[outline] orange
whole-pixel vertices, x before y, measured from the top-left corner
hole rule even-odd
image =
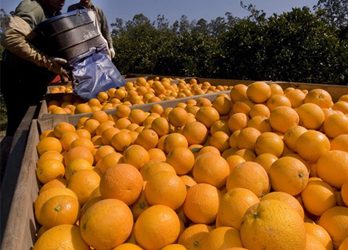
[[[94,152],[95,147],[92,141],[86,138],[79,138],[75,140],[70,144],[70,148],[68,149],[71,149],[75,147],[84,147],[88,148],[91,152]]]
[[[216,97],[212,104],[213,107],[218,111],[220,115],[225,115],[229,113],[231,109],[231,105],[232,105],[230,100],[224,96],[219,96],[217,97]]]
[[[262,166],[266,171],[268,173],[271,166],[278,158],[278,157],[272,154],[268,153],[264,153],[257,156],[254,161]]]
[[[333,240],[334,249],[335,248],[336,248],[341,244],[344,239],[348,237],[348,207],[336,206],[331,208],[330,208],[324,212],[321,216],[319,220],[319,225],[323,227],[329,234]]]
[[[146,119],[147,115],[143,110],[139,109],[135,109],[131,110],[131,111],[129,115],[129,118],[132,123],[137,123],[135,124],[141,125],[145,119]]]
[[[159,104],[154,104],[151,108],[151,110],[150,108],[151,113],[156,113],[160,115],[164,112],[164,111],[163,107]]]
[[[131,121],[127,118],[119,118],[115,123],[115,127],[119,129],[123,129],[128,127],[131,123]]]
[[[348,236],[346,239],[345,237],[345,241],[344,239],[340,245],[338,250],[347,250],[348,248]]]
[[[36,173],[37,177],[41,183],[46,183],[57,178],[65,176],[64,175],[65,171],[64,166],[61,160],[49,159],[42,159],[37,162],[37,166]]]
[[[210,136],[208,140],[208,144],[215,147],[222,152],[229,148],[229,135],[222,131],[217,131]]]
[[[307,129],[301,126],[295,126],[290,128],[286,131],[285,131],[283,140],[288,148],[294,151],[296,151],[296,144],[297,140],[303,133],[307,131]]]
[[[54,179],[48,182],[41,187],[39,191],[39,194],[43,192],[48,189],[53,188],[59,187],[61,188],[65,188],[66,186],[66,181],[62,178],[57,178],[59,179]]]
[[[192,170],[194,180],[198,183],[206,183],[210,184],[219,188],[225,185],[226,179],[230,173],[229,165],[225,159],[219,155],[211,153],[206,153],[197,157]]]
[[[249,116],[252,118],[256,116],[260,116],[268,118],[270,115],[270,111],[268,107],[266,105],[262,104],[257,104],[253,106],[250,111]]]
[[[296,144],[296,150],[299,155],[306,160],[312,162],[316,162],[319,158],[321,155],[330,150],[330,142],[328,138],[322,133],[318,131],[313,130],[309,130],[305,132],[297,139]]]
[[[80,170],[72,175],[69,180],[67,186],[70,189],[75,192],[78,198],[79,203],[82,205],[88,200],[92,193],[96,188],[98,188],[100,181],[100,177],[95,171],[91,170]]]
[[[175,170],[170,164],[163,162],[150,162],[144,165],[144,166],[141,170],[141,174],[144,180],[146,181],[152,176],[159,172],[169,172],[175,175],[176,174]]]
[[[277,94],[284,94],[284,92],[282,88],[279,84],[275,83],[270,83],[269,86],[270,86],[272,95]]]
[[[102,177],[100,184],[100,190],[102,198],[107,199],[109,198],[118,199],[129,205],[133,204],[137,199],[142,191],[143,185],[143,179],[139,171],[133,166],[129,164],[118,164],[114,166],[109,168],[108,168]]]
[[[231,132],[233,132],[242,129],[246,127],[248,122],[248,117],[246,114],[242,113],[236,113],[231,115],[228,121],[228,126]]]
[[[309,250],[324,250],[326,249],[322,243],[321,243],[319,239],[318,239],[314,236],[311,235],[307,233],[306,236],[306,248],[304,249]]]
[[[256,156],[253,150],[247,149],[240,149],[234,152],[235,155],[238,155],[242,157],[247,161],[255,161],[253,160],[257,157]]]
[[[226,160],[229,165],[230,169],[230,172],[232,172],[235,167],[239,164],[246,161],[245,160],[243,157],[242,157],[238,155],[231,155],[227,157]]]
[[[227,179],[226,186],[228,191],[234,188],[245,188],[250,190],[256,194],[256,196],[260,197],[269,192],[270,188],[269,181],[267,173],[261,165],[257,163],[249,161],[246,161],[236,166]]]
[[[260,131],[261,133],[266,132],[271,132],[272,130],[270,123],[268,118],[261,116],[254,116],[254,117],[250,119],[247,123],[247,127],[251,127],[256,129]]]
[[[117,106],[116,111],[115,113],[118,118],[128,117],[131,111],[130,107],[129,106],[124,104],[121,104]]]
[[[79,138],[79,136],[76,132],[72,132],[68,131],[69,132],[64,132],[60,139],[61,145],[62,143],[63,150],[68,150],[72,142]]]
[[[168,134],[169,132],[169,124],[167,120],[163,117],[157,117],[159,118],[155,118],[151,125],[151,129],[155,131],[158,135],[158,136],[162,136]]]
[[[92,137],[96,132],[96,130],[100,125],[99,121],[89,118],[91,119],[89,119],[84,123],[84,127],[83,128],[87,130],[91,133]]]
[[[153,148],[149,150],[148,149],[149,158],[150,156],[150,161],[159,162],[164,162],[168,159],[167,158],[164,152],[161,150],[157,148]]]
[[[108,145],[104,145],[100,147],[96,150],[96,152],[94,156],[97,163],[98,162],[103,158],[109,154],[113,153],[114,152],[115,152],[114,148]]]
[[[309,91],[304,100],[305,103],[312,103],[316,104],[322,108],[329,108],[333,106],[333,104],[332,99],[330,95],[326,90],[322,89],[313,89]]]
[[[186,187],[183,181],[178,176],[173,174],[169,172],[158,172],[157,174],[150,176],[146,183],[145,190],[145,195],[146,199],[150,205],[165,205],[175,210],[180,207],[183,203],[186,197]]]
[[[115,152],[113,152],[105,156],[97,163],[96,168],[101,171],[102,174],[104,174],[106,170],[110,167],[114,166],[119,163],[120,159],[122,158],[122,154]]]
[[[220,117],[219,113],[215,108],[208,106],[204,106],[200,108],[196,114],[196,120],[202,123],[208,128],[210,128],[214,122],[220,119]]]
[[[108,114],[104,111],[95,111],[94,113],[93,111],[91,118],[96,120],[100,123],[103,124],[101,123],[105,122],[109,120]]]
[[[182,175],[186,174],[191,171],[194,165],[195,159],[194,155],[191,150],[185,147],[177,147],[168,153],[167,160],[166,160],[170,165],[174,167],[175,170],[178,175]]]
[[[246,213],[240,230],[240,233],[243,246],[248,249],[305,249],[306,241],[306,235],[303,220],[299,214],[285,203],[277,200],[264,200],[249,209]],[[271,233],[268,229],[272,228]]]
[[[326,250],[332,250],[333,248],[332,239],[331,239],[329,234],[328,233],[324,228],[317,224],[305,222],[305,226],[307,237],[310,235],[314,237],[322,243]]]
[[[343,201],[346,206],[348,206],[348,181],[347,181],[342,185],[341,190],[341,196]]]
[[[208,224],[212,223],[215,219],[217,215],[219,206],[219,192],[217,188],[209,184],[201,183],[193,186],[188,189],[186,199],[184,203],[183,208],[185,214],[192,222],[197,223]]]
[[[292,108],[296,108],[303,104],[306,94],[302,91],[299,89],[292,89],[288,91],[286,91],[285,96],[289,99]]]
[[[61,122],[55,126],[53,130],[54,134],[57,138],[61,138],[62,135],[66,132],[74,132],[76,131],[75,127],[71,124],[67,122]]]
[[[275,94],[276,95],[272,95],[268,100],[266,104],[270,111],[271,111],[277,107],[282,106],[284,106],[291,107],[291,103],[287,97],[285,95]]]
[[[143,129],[139,134],[136,140],[135,139],[135,144],[141,145],[143,147],[148,150],[152,148],[155,148],[157,144],[159,139],[157,134],[154,130],[150,129]]]
[[[328,137],[333,138],[334,138],[342,134],[348,134],[348,117],[341,113],[336,113],[329,115],[324,122],[323,126],[324,132]]]
[[[53,197],[46,201],[42,207],[40,215],[40,219],[42,223],[47,229],[63,224],[74,224],[78,217],[79,208],[79,204],[77,200],[71,196],[65,195],[59,195]]]
[[[80,146],[76,146],[78,147],[75,147],[66,152],[66,153],[64,156],[64,162],[66,167],[71,161],[80,158],[87,160],[90,164],[93,164],[94,160],[94,157],[90,150],[86,147]]]
[[[54,133],[52,129],[47,130],[42,131],[42,133],[41,133],[39,138],[40,140],[40,141],[45,138],[48,137],[55,137]]]
[[[183,129],[182,133],[186,138],[189,144],[189,145],[196,144],[203,144],[205,141],[207,137],[208,131],[206,127],[203,123],[196,121],[185,125]]]
[[[186,137],[181,134],[177,133],[170,133],[164,140],[164,151],[167,153],[171,152],[175,147],[188,147],[188,143]]]
[[[187,188],[189,188],[197,184],[197,183],[191,176],[187,175],[184,175],[180,176],[181,179],[184,183]]]
[[[134,203],[130,206],[135,220],[139,217],[140,214],[150,206],[145,197],[145,195],[144,191],[142,191],[139,197],[136,201],[135,203]],[[146,184],[145,182],[144,185]]]
[[[131,145],[124,151],[123,158],[123,162],[126,163],[130,164],[134,166],[138,169],[142,168],[150,159],[150,157],[148,151],[141,146],[139,145]]]
[[[331,186],[324,182],[319,180],[314,180],[309,182],[305,189],[302,191],[301,196],[305,209],[312,214],[318,216],[322,215],[326,210],[330,208],[335,206],[336,204],[335,190]]]
[[[297,211],[301,218],[304,218],[304,212],[303,207],[302,207],[300,202],[293,196],[285,192],[271,192],[263,196],[261,200],[277,200],[281,201],[285,203],[290,207]]]
[[[245,213],[250,207],[259,202],[259,198],[251,191],[247,189],[243,188],[233,188],[225,193],[221,196],[219,208],[217,216],[217,220],[220,226],[229,226],[239,230]]]
[[[331,142],[331,150],[339,150],[343,151],[348,152],[348,134],[343,134],[334,138]]]
[[[78,227],[73,225],[60,225],[50,229],[43,233],[39,239],[35,243],[33,249],[36,250],[59,249],[68,249],[85,250],[89,249],[88,245],[84,242],[80,234],[80,231]]]
[[[243,113],[247,115],[249,115],[250,111],[254,104],[253,102],[248,99],[246,99],[244,100],[238,101],[233,104],[232,108],[232,112],[235,113]]]
[[[269,171],[269,174],[272,187],[275,191],[280,191],[288,193],[292,195],[296,195],[302,192],[308,183],[309,173],[306,166],[299,160],[294,157],[286,156],[280,158],[273,163]]]
[[[261,132],[255,128],[249,127],[248,127],[240,130],[237,141],[237,145],[239,149],[248,149],[253,150],[258,137],[261,135]]]
[[[66,167],[65,172],[65,176],[68,181],[72,175],[78,171],[83,170],[93,170],[93,166],[86,160],[81,158],[77,158],[77,159],[71,161]]]
[[[332,107],[333,110],[337,110],[343,112],[341,113],[347,114],[348,112],[348,102],[346,101],[339,101],[335,103]]]
[[[271,95],[271,89],[269,85],[267,83],[263,82],[254,82],[248,86],[246,93],[248,98],[255,103],[262,103],[266,102]]]
[[[280,131],[278,132],[284,133],[290,128],[298,125],[299,121],[299,116],[296,111],[291,108],[291,107],[284,106],[280,106],[275,108],[271,111],[269,120],[271,127],[276,131]]]
[[[230,247],[242,247],[239,231],[234,228],[230,227],[218,227],[209,232],[205,242],[207,249],[216,250],[223,249],[227,249]]]
[[[37,150],[40,156],[41,155],[48,151],[56,151],[60,153],[62,150],[62,145],[60,141],[56,138],[52,137],[45,137],[44,139],[40,140],[40,141],[37,146]]]
[[[238,143],[238,138],[241,131],[242,130],[237,130],[233,132],[229,139],[229,144],[231,148],[233,148],[237,149]]]
[[[193,250],[202,247],[206,237],[207,237],[209,232],[211,229],[210,227],[204,224],[193,224],[185,229],[181,234],[178,239],[178,243],[181,244],[186,247],[187,250]]]
[[[120,131],[118,128],[112,127],[108,127],[110,128],[107,128],[103,131],[101,135],[102,139],[102,143],[105,145],[111,145],[111,141],[112,137]]]
[[[197,101],[197,106],[201,107],[206,106],[212,106],[212,104],[210,100],[206,98],[202,97],[200,97]]]
[[[166,246],[162,248],[160,249],[162,250],[186,250],[186,247],[182,246],[184,245],[176,244],[171,244]]]
[[[218,120],[217,122],[216,120],[210,128],[210,134],[214,134],[216,132],[221,131],[227,134],[228,135],[230,135],[230,131],[229,129],[227,120]]]
[[[300,125],[308,129],[319,129],[323,123],[325,119],[325,115],[323,111],[318,105],[311,103],[306,103],[299,106],[296,110],[297,114],[298,113],[300,120]]]
[[[246,92],[248,87],[246,85],[242,84],[237,84],[236,86],[235,84],[231,90],[230,95],[232,101],[234,102],[242,100],[247,98]]]
[[[255,145],[255,151],[257,155],[259,155],[265,153],[269,153],[274,155],[277,157],[281,156],[283,152],[284,148],[284,143],[281,137],[275,133],[271,132],[263,132],[257,139]]]
[[[112,137],[111,142],[112,146],[119,152],[123,152],[132,142],[132,138],[129,132],[125,130],[123,130],[119,132]]]
[[[184,108],[176,107],[169,112],[168,119],[171,124],[176,127],[180,127],[185,125],[187,121],[188,117],[188,113],[187,112]]]
[[[136,241],[140,246],[146,249],[159,249],[176,241],[179,235],[180,231],[180,222],[178,217],[174,210],[166,206],[162,205],[155,205],[150,207],[140,214],[140,215],[135,223],[134,229],[134,233]]]
[[[317,175],[321,178],[327,183],[339,189],[341,188],[344,183],[348,181],[348,153],[343,151],[336,150],[332,150],[322,154],[317,163]]]
[[[123,202],[116,199],[106,199],[97,202],[87,209],[80,219],[80,228],[81,236],[88,245],[96,249],[111,249],[125,242],[131,233],[133,225],[133,218],[130,208]]]

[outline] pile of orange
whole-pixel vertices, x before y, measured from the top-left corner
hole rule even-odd
[[[129,81],[123,86],[117,89],[115,88],[111,88],[107,91],[98,93],[97,97],[91,99],[86,102],[72,95],[67,95],[63,96],[62,100],[54,100],[48,101],[48,112],[52,114],[73,114],[88,113],[96,111],[114,109],[121,104],[131,105],[140,104],[144,104],[168,100],[172,100],[178,98],[191,97],[189,96],[204,94],[228,90],[230,86],[220,85],[216,86],[212,85],[208,82],[198,83],[196,79],[191,79],[187,82],[182,79],[161,78],[157,77],[148,81],[143,77],[139,77],[134,81]],[[72,88],[70,87],[61,86],[52,88],[53,93],[72,93]]]
[[[335,102],[324,89],[303,90],[291,88],[282,89],[279,85],[256,82],[248,86],[239,84],[233,87],[229,95],[221,94],[212,101],[202,98],[167,108],[155,103],[150,112],[130,108],[127,104],[119,104],[111,115],[101,110],[80,119],[76,126],[64,122],[42,133],[37,148],[39,159],[37,163],[37,178],[42,185],[34,205],[36,220],[42,226],[38,233],[34,249],[174,249],[297,249],[348,249],[348,95],[343,95]]]

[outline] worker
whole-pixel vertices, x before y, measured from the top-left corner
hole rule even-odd
[[[80,2],[72,5],[68,7],[68,12],[73,11],[79,9],[86,9],[95,11],[98,24],[100,31],[102,35],[106,40],[108,45],[109,51],[111,58],[114,58],[115,54],[115,49],[114,51],[111,35],[109,31],[108,23],[105,15],[103,11],[92,3],[91,0],[80,0]]]
[[[3,37],[2,42],[5,49],[3,53],[3,60],[1,66],[1,90],[6,104],[8,124],[6,134],[11,137],[15,132],[29,107],[38,104],[47,90],[47,84],[59,74],[65,79],[68,78],[68,73],[63,67],[67,60],[60,58],[52,58],[39,51],[28,39],[30,33],[37,25],[49,18],[61,14],[60,12],[64,5],[65,0],[22,0],[10,18]]]

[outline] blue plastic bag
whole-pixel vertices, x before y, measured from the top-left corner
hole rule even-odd
[[[125,80],[121,74],[104,51],[94,51],[93,53],[79,61],[75,61],[72,65],[72,73],[74,80],[74,93],[84,99],[88,99],[95,98],[99,92],[105,91],[111,88],[117,88],[125,85]]]

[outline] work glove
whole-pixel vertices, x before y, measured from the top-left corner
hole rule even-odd
[[[53,72],[63,76],[69,78],[67,71],[62,67],[67,64],[67,60],[62,58],[53,57],[48,59],[48,70],[52,71]]]
[[[115,51],[112,47],[109,51],[111,58],[114,58],[115,56]]]

